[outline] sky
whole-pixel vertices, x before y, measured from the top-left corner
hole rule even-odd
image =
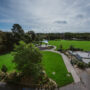
[[[25,31],[26,32],[32,30],[34,30],[36,32],[46,33],[55,32],[90,32],[90,0],[0,0],[0,30],[7,31],[11,31],[13,24],[20,24]]]

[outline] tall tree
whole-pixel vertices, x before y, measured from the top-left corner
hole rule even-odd
[[[19,40],[23,40],[24,39],[24,35],[25,35],[24,31],[20,25],[18,24],[14,24],[11,30],[12,30],[13,35],[17,43]]]
[[[39,76],[42,70],[41,59],[42,61],[42,55],[38,48],[37,48],[32,44],[27,44],[22,41],[19,42],[21,43],[17,46],[16,46],[14,54],[14,58],[13,62],[17,63],[16,64],[16,68],[27,76],[27,75],[31,76],[35,78]]]
[[[28,33],[26,34],[30,35],[30,36],[32,39],[32,41],[36,39],[36,35],[34,31],[28,31]]]

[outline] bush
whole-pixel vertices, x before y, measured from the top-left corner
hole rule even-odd
[[[75,65],[79,62],[76,60],[72,60],[70,61],[72,65]]]
[[[7,68],[6,65],[2,65],[1,70],[1,71],[6,73],[7,72]]]
[[[72,65],[77,65],[79,68],[84,69],[88,67],[90,67],[89,65],[90,65],[90,64],[86,64],[86,63],[78,61],[79,60],[72,60],[70,61]]]
[[[77,65],[79,68],[84,69],[88,66],[86,64],[82,62],[78,62]]]
[[[73,51],[74,47],[71,45],[69,49]]]
[[[83,49],[79,48],[75,48],[75,47],[71,45],[69,48],[70,50],[75,51],[83,51]]]
[[[4,79],[6,77],[6,73],[5,73],[1,71],[0,72],[0,81]]]
[[[55,47],[53,46],[48,46],[47,49],[51,49]]]
[[[18,83],[20,80],[21,79],[20,74],[15,71],[14,71],[10,73],[9,73],[5,79],[6,82],[11,83]]]
[[[61,44],[58,50],[59,51],[61,51],[62,53],[63,49],[63,46]]]
[[[88,64],[88,67],[90,67],[90,61]]]

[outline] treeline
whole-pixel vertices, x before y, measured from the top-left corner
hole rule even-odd
[[[37,33],[37,35],[38,35],[44,38],[44,39],[51,40],[59,39],[72,40],[90,40],[90,33]]]
[[[72,40],[90,40],[90,33],[35,33],[35,32],[31,30],[27,32],[24,32],[23,28],[18,24],[14,24],[12,27],[11,31],[10,32],[6,32],[0,31],[0,54],[6,53],[12,51],[14,47],[15,44],[19,44],[19,40],[20,42],[21,40],[25,42],[26,43],[40,43],[42,42],[38,42],[44,39],[51,40],[59,39]]]
[[[14,24],[11,30],[11,32],[4,32],[0,30],[0,54],[3,54],[9,52],[13,50],[15,44],[19,44],[19,40],[20,42],[21,40],[25,42],[25,43],[29,43],[39,41],[40,40],[40,36],[39,38],[34,31],[29,31],[25,33],[21,26],[18,24]]]

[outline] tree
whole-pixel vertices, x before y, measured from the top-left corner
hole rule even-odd
[[[0,31],[0,54],[2,54],[6,52],[7,49],[6,46],[7,48],[6,44],[7,40],[5,32]]]
[[[24,40],[22,40],[26,43],[31,43],[32,41],[31,37],[26,33],[24,36]]]
[[[16,63],[16,69],[17,69],[23,73],[25,74],[23,75],[28,75],[34,77],[35,78],[39,77],[40,74],[42,70],[42,66],[41,63],[42,59],[42,55],[38,48],[37,48],[32,44],[27,44],[22,41],[21,40],[18,46],[16,45],[14,52],[13,56],[14,54],[14,58],[13,62]]]
[[[12,30],[13,35],[16,42],[17,42],[24,39],[24,35],[25,35],[24,31],[20,25],[18,24],[14,24],[11,30]]]
[[[61,43],[60,48],[61,50],[63,47]]]
[[[15,42],[13,34],[11,32],[7,32],[5,33],[6,39],[6,44],[5,42],[6,48],[7,51],[12,51],[14,47]]]
[[[72,46],[71,44],[69,49],[72,51],[74,50],[73,44]]]
[[[15,45],[13,34],[10,32],[4,32],[0,31],[0,54],[3,54],[11,51],[12,49],[13,51],[14,43]]]
[[[18,34],[23,35],[24,34],[24,30],[22,28],[19,24],[14,24],[12,29],[11,29],[14,34]]]
[[[34,31],[28,31],[28,33],[26,34],[30,35],[30,36],[32,39],[32,41],[36,39],[36,35]]]

